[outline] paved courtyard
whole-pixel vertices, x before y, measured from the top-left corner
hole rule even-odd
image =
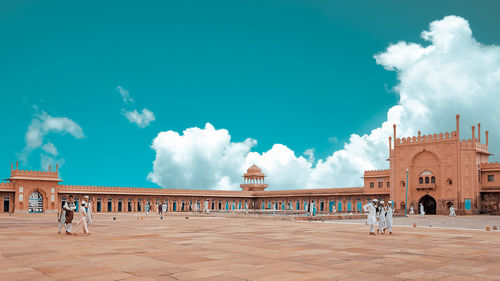
[[[74,236],[58,235],[55,214],[0,216],[0,279],[5,280],[363,280],[500,280],[500,231],[484,231],[484,225],[500,225],[500,217],[460,217],[451,222],[445,217],[429,217],[423,221],[417,218],[398,218],[392,235],[369,236],[363,220],[328,222],[304,222],[284,220],[213,217],[201,217],[167,216],[162,220],[157,216],[149,216],[141,219],[139,214],[119,214],[115,222],[110,214],[98,214],[90,228],[92,236]],[[418,220],[420,227],[412,227],[413,220]]]

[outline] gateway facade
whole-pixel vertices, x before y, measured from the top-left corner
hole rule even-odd
[[[388,149],[390,168],[386,170],[364,171],[364,187],[306,189],[294,190],[266,191],[267,185],[264,181],[265,176],[259,167],[252,165],[244,175],[244,183],[240,185],[243,191],[230,191],[121,187],[62,185],[58,173],[58,167],[53,171],[27,171],[11,166],[11,173],[6,182],[0,183],[0,210],[4,212],[30,213],[47,212],[57,212],[69,195],[73,195],[78,206],[85,195],[91,196],[93,203],[93,212],[142,212],[147,201],[154,207],[157,203],[166,203],[170,212],[192,211],[197,204],[200,208],[205,200],[210,200],[209,208],[214,211],[269,209],[284,210],[306,210],[309,203],[314,200],[319,213],[331,213],[334,209],[338,212],[361,212],[362,205],[374,198],[395,201],[396,212],[404,212],[406,201],[408,208],[413,205],[417,211],[419,203],[423,203],[427,214],[447,214],[449,206],[454,205],[458,214],[476,214],[481,213],[500,214],[500,163],[489,163],[488,131],[485,132],[484,142],[481,142],[481,129],[480,124],[471,127],[471,139],[460,139],[459,115],[456,115],[456,131],[430,135],[421,135],[397,139],[395,124],[393,137],[388,137]]]

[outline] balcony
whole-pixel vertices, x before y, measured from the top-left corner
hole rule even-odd
[[[436,188],[436,184],[434,183],[428,183],[426,184],[417,184],[416,187],[417,190],[428,191],[435,190]]]

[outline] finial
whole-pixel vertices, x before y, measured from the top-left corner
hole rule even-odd
[[[51,165],[49,165],[49,169],[48,167],[49,173],[51,170]]]
[[[56,172],[58,172],[58,163],[56,163]]]
[[[16,161],[16,170],[18,170],[18,161]]]
[[[13,163],[11,161],[11,172],[13,169]]]
[[[480,128],[481,130],[481,125],[482,124],[478,123],[478,139],[477,137],[479,144],[481,141],[481,133]]]

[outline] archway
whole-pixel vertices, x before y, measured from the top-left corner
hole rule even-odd
[[[35,190],[35,191],[32,192],[29,198],[29,213],[42,213],[43,211],[43,197],[41,193]]]
[[[421,202],[422,203],[424,207],[425,214],[436,214],[436,200],[432,197],[428,195],[424,195],[419,201],[419,207]]]

